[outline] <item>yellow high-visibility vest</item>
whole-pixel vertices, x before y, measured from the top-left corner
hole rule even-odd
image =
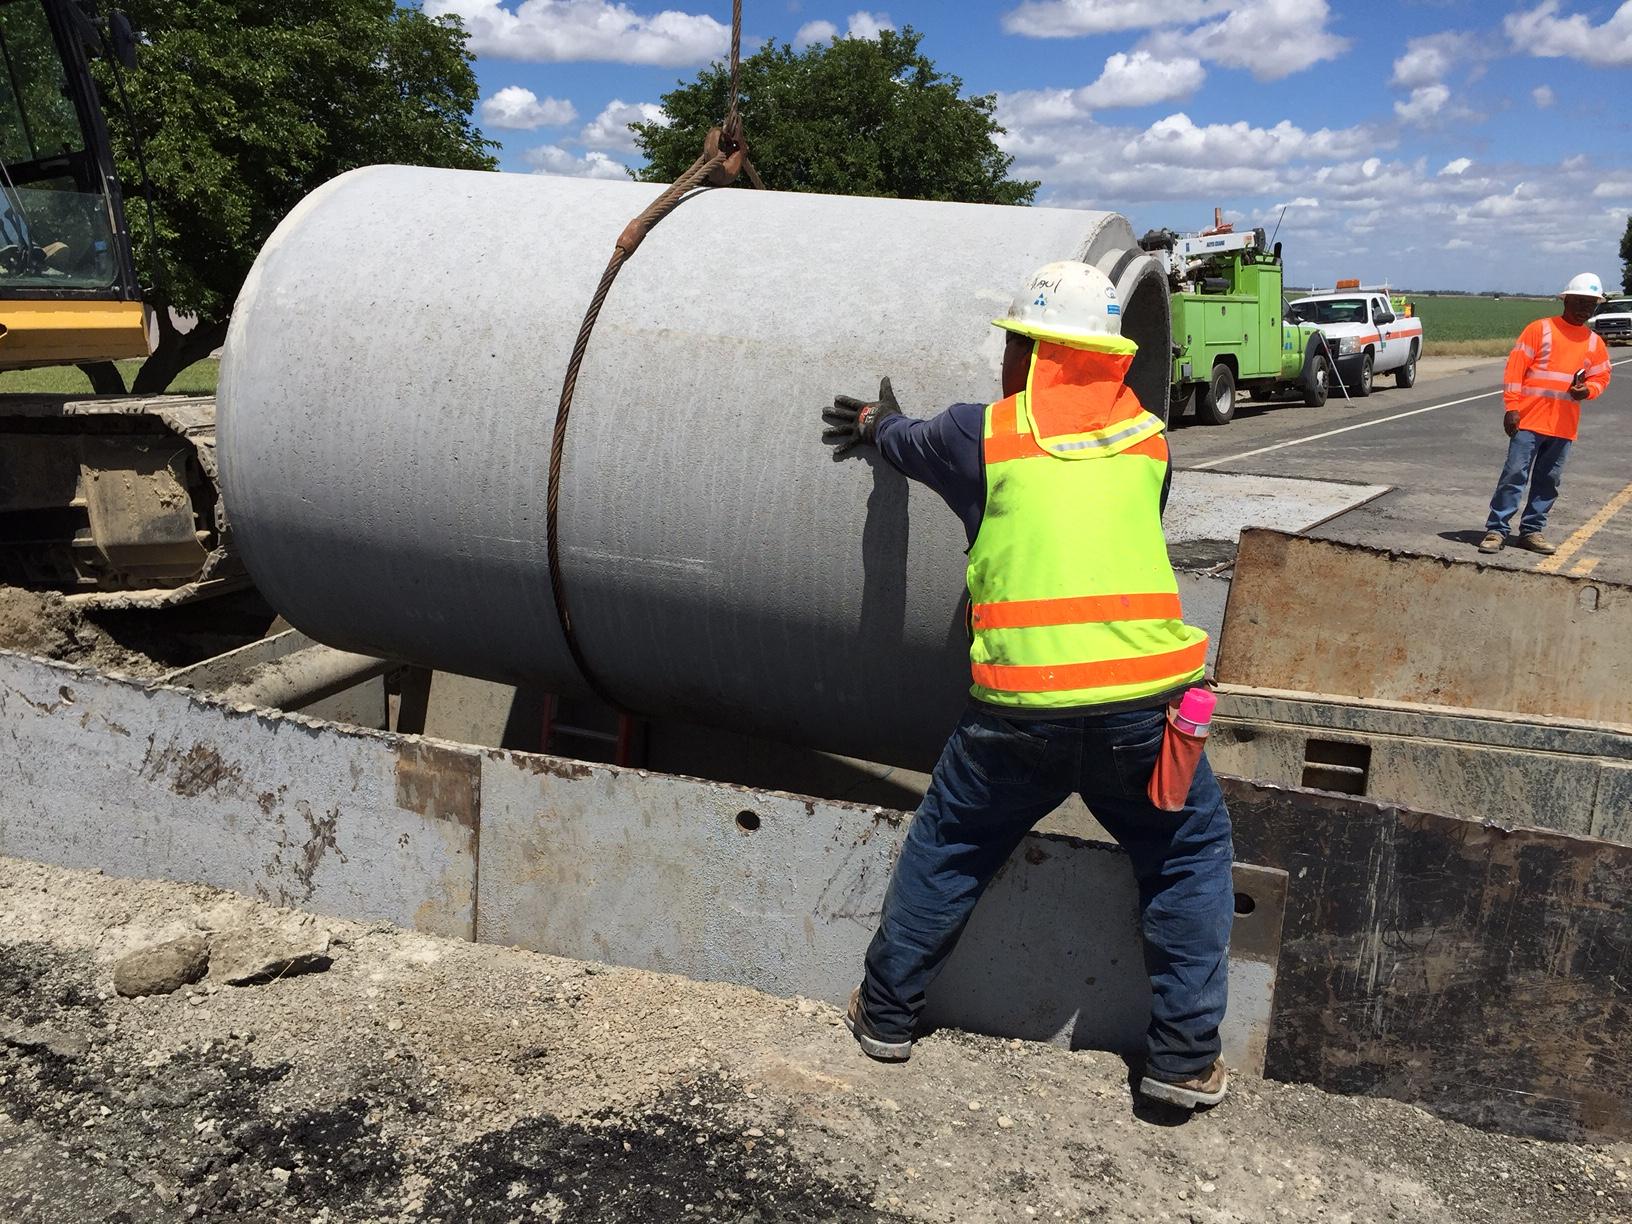
[[[1123,382],[1132,358],[1126,351],[1097,351],[1038,341],[1025,390],[986,407],[983,446],[986,498],[983,520],[969,554],[972,694],[988,704],[1033,709],[1084,707],[1155,697],[1202,678],[1208,634],[1182,621],[1176,578],[1169,562],[1160,520],[1160,497],[1169,458],[1162,424]]]

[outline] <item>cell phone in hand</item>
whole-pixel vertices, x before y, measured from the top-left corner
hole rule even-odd
[[[1584,384],[1586,377],[1586,367],[1584,366],[1575,372],[1571,385],[1579,385]]]

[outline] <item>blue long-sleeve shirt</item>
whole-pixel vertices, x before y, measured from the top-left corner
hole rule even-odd
[[[880,421],[875,441],[881,454],[895,469],[933,489],[963,521],[969,541],[972,545],[984,514],[985,492],[982,447],[985,405],[958,403],[926,421],[893,414]]]
[[[969,543],[973,544],[983,518],[985,505],[985,479],[982,446],[986,405],[958,402],[926,421],[901,415],[890,415],[880,421],[875,441],[882,456],[897,470],[934,490],[962,520]],[[1161,492],[1161,507],[1165,512],[1171,472],[1170,467]]]

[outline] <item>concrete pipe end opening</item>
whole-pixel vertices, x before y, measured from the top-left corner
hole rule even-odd
[[[1110,252],[1100,264],[1115,283],[1122,306],[1122,334],[1137,343],[1138,349],[1126,380],[1146,409],[1166,422],[1169,418],[1173,359],[1172,348],[1171,307],[1166,277],[1157,261],[1141,252]]]

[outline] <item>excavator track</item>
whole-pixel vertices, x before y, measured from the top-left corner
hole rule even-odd
[[[0,395],[0,584],[63,592],[75,604],[115,608],[154,608],[180,604],[247,586],[250,582],[232,548],[231,533],[221,499],[215,452],[215,402],[212,396],[91,397],[60,395]]]

